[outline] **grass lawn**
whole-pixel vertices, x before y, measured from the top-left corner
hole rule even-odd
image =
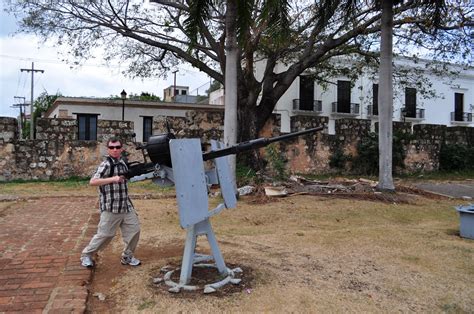
[[[180,228],[176,202],[173,189],[163,190],[147,182],[130,184],[131,195],[146,196],[134,199],[142,225],[141,240],[136,254],[144,263],[138,268],[123,267],[118,263],[122,246],[119,235],[98,257],[93,281],[90,286],[89,311],[102,313],[131,312],[153,313],[168,312],[422,312],[473,313],[474,306],[474,240],[459,238],[459,218],[453,206],[468,203],[461,200],[433,199],[415,195],[401,195],[400,202],[386,202],[301,195],[265,200],[254,197],[241,197],[236,209],[226,210],[211,219],[221,249],[227,264],[243,267],[244,271],[242,284],[245,288],[238,291],[208,295],[188,293],[170,294],[163,285],[153,285],[152,279],[160,275],[160,268],[167,265],[180,265],[186,232]],[[58,196],[76,196],[97,197],[96,189],[87,185],[87,181],[70,182],[14,183],[0,185],[0,194],[25,197]],[[0,202],[0,217],[15,209],[15,201]],[[202,237],[197,244],[198,252],[209,253],[207,241]],[[93,293],[102,293],[106,297],[105,302],[93,297]],[[219,200],[215,198],[210,200],[215,205]]]

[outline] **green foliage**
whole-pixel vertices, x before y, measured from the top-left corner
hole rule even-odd
[[[75,176],[71,176],[71,177],[64,179],[56,179],[50,180],[34,179],[30,180],[18,179],[5,182],[0,182],[0,184],[12,185],[21,184],[25,184],[34,182],[43,183],[47,183],[53,185],[58,185],[64,187],[68,187],[85,186],[89,184],[89,182],[90,178],[81,177]]]
[[[474,147],[458,144],[451,144],[447,145],[445,144],[441,146],[439,160],[439,169],[443,171],[454,171],[474,169]]]
[[[352,156],[350,155],[345,155],[343,151],[340,147],[341,146],[337,146],[335,150],[331,156],[329,162],[329,166],[332,168],[344,170],[347,162],[352,160]]]
[[[266,155],[269,162],[270,167],[275,171],[277,180],[282,180],[286,179],[287,175],[285,164],[285,161],[277,148],[277,144],[271,144],[265,148]]]
[[[393,161],[394,169],[397,169],[394,167],[403,168],[404,168],[404,161],[406,157],[406,152],[405,148],[408,143],[415,138],[414,137],[411,133],[394,132],[393,137],[393,142],[392,140],[393,146],[392,157]]]
[[[363,174],[376,175],[378,172],[379,162],[378,135],[375,133],[369,133],[367,137],[363,137],[357,145],[357,156],[354,161],[353,166],[353,171]]]
[[[238,162],[236,166],[236,174],[237,186],[241,186],[253,184],[258,184],[260,181],[255,170],[248,166],[242,163]]]
[[[129,99],[131,100],[150,101],[161,101],[161,99],[160,97],[155,95],[152,93],[151,94],[147,92],[142,92],[140,95],[136,94],[130,94]],[[121,97],[116,97],[119,98]]]
[[[57,98],[62,96],[59,92],[54,95],[50,95],[45,91],[39,95],[34,102],[34,114],[35,118],[37,117],[41,117],[42,114],[51,108],[54,102]]]
[[[196,99],[196,103],[197,101],[198,103],[206,99],[208,99],[208,97],[206,96],[201,95],[197,95]]]
[[[30,135],[30,126],[31,124],[29,120],[27,122],[26,120],[22,127],[22,138],[24,139],[28,139]]]
[[[352,170],[360,174],[373,175],[377,175],[379,168],[379,158],[378,137],[378,133],[371,133],[360,141],[357,146],[357,156],[354,160]],[[405,144],[406,144],[412,139],[412,135],[407,133],[395,132],[394,131],[392,145],[392,159],[393,169],[404,168],[404,160],[406,156]]]
[[[222,85],[219,81],[215,80],[214,79],[210,85],[209,90],[208,88],[205,92],[209,95],[212,92],[218,90],[222,87]]]

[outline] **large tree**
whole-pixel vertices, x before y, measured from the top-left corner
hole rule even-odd
[[[224,70],[225,76],[225,106],[224,129],[224,145],[229,146],[237,144],[238,108],[238,66],[241,52],[239,46],[245,50],[250,29],[253,6],[253,0],[227,0],[220,2],[225,2],[226,6],[225,19],[226,38],[225,51],[226,61]],[[197,35],[206,28],[205,22],[209,21],[212,17],[209,13],[216,1],[208,0],[188,0],[190,13],[184,24],[186,32],[191,39],[193,44],[197,44]],[[280,0],[269,2],[261,9],[266,13],[261,16],[268,22],[267,27],[272,29],[280,35],[285,34],[287,30],[283,27],[288,24],[288,18],[287,14],[288,4],[286,0]],[[230,158],[231,172],[233,175],[233,182],[235,183],[236,156],[231,154]]]
[[[190,10],[186,1],[155,0],[156,5],[145,5],[140,1],[72,1],[21,0],[8,3],[9,10],[17,12],[23,17],[21,31],[37,33],[47,39],[55,39],[58,44],[70,46],[72,63],[87,59],[96,47],[104,47],[106,62],[129,62],[129,75],[144,76],[166,75],[172,67],[182,63],[187,63],[207,73],[214,79],[224,84],[226,57],[224,46],[227,33],[225,25],[225,6],[223,1],[214,1],[209,12],[209,17],[199,29],[194,41],[186,31],[183,23],[189,16]],[[370,1],[331,0],[309,1],[288,1],[290,19],[284,41],[274,40],[278,36],[267,27],[269,23],[268,13],[263,8],[270,0],[256,0],[252,4],[252,19],[245,37],[246,45],[238,45],[237,77],[238,83],[238,141],[256,137],[272,113],[276,103],[299,75],[310,73],[315,79],[325,80],[324,73],[338,70],[330,61],[338,56],[349,55],[357,61],[368,62],[378,56],[381,14],[377,6]],[[419,47],[426,57],[442,58],[464,62],[473,62],[466,59],[470,52],[469,26],[472,26],[473,6],[453,3],[442,20],[441,31],[434,35],[431,31],[433,9],[424,7],[422,0],[405,1],[393,10],[394,46],[400,54],[406,52],[411,55]],[[355,14],[345,14],[348,3],[354,4]]]
[[[393,165],[392,159],[393,125],[392,121],[393,107],[393,30],[394,8],[404,2],[404,0],[375,0],[375,4],[381,11],[380,59],[379,72],[379,97],[378,101],[379,105],[379,178],[378,189],[392,192],[395,188],[392,175]],[[436,34],[437,29],[441,27],[441,23],[442,13],[446,7],[445,0],[426,0],[419,9],[421,10],[426,9],[433,13],[429,31],[432,34]]]
[[[392,68],[393,56],[392,36],[393,28],[393,10],[394,0],[380,0],[380,5],[382,14],[381,19],[380,61],[379,72],[379,98],[378,100],[379,108],[379,179],[378,188],[382,190],[394,190],[395,188],[393,183],[392,170],[393,163],[392,158],[393,124],[392,125],[393,103],[393,72]]]

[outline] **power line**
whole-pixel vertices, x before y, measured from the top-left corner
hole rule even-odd
[[[23,101],[23,103],[17,103],[12,105],[11,107],[16,108],[18,108],[19,106],[20,111],[19,128],[20,138],[23,138],[23,128],[25,115],[24,112],[26,112],[26,106],[28,106],[29,105],[25,103],[25,97],[18,96],[14,96],[14,99],[22,99]],[[25,111],[23,111],[23,107],[24,107]]]
[[[32,62],[31,69],[19,69],[22,71],[31,72],[31,98],[30,117],[30,140],[34,139],[34,105],[33,101],[34,93],[34,74],[35,72],[39,72],[44,73],[44,70],[36,69],[34,67],[34,62]]]

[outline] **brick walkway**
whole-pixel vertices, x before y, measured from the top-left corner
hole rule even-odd
[[[88,292],[87,285],[91,279],[92,271],[81,266],[79,260],[81,251],[95,231],[98,218],[96,207],[96,198],[72,197],[70,198],[41,198],[22,201],[0,213],[0,312],[57,313],[63,313],[67,312],[80,313],[85,311]]]

